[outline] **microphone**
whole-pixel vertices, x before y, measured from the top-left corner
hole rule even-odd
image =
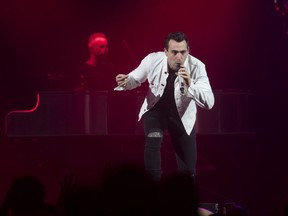
[[[182,76],[178,74],[179,83],[180,87],[180,90],[181,94],[184,94],[184,81]],[[180,63],[176,63],[176,67],[177,73],[181,67],[181,64]]]

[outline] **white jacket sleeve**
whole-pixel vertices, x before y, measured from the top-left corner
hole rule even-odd
[[[148,73],[149,69],[149,65],[151,65],[151,55],[148,55],[142,60],[139,66],[128,74],[129,78],[129,83],[128,81],[126,88],[125,86],[125,90],[130,90],[138,87],[142,85],[141,84],[147,80]]]
[[[190,66],[191,84],[188,89],[187,93],[187,97],[189,97],[193,98],[198,106],[205,109],[211,109],[214,105],[215,99],[210,84],[207,74],[205,66],[202,62],[198,61],[200,62],[192,63],[190,62]],[[191,57],[190,61],[193,61]]]

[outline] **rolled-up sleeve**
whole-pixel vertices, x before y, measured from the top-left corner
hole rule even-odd
[[[202,62],[198,62],[198,64],[194,65],[192,65],[191,72],[191,84],[188,89],[187,96],[193,98],[198,106],[205,109],[211,109],[214,105],[215,100],[214,96],[205,67],[205,66]]]

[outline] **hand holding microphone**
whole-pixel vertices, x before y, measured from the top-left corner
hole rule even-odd
[[[178,75],[180,90],[181,94],[184,94],[184,80],[180,73],[179,73],[182,68],[185,68],[180,66],[182,65],[180,63],[176,63],[176,68]]]

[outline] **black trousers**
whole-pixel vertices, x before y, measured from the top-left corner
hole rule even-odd
[[[188,173],[195,176],[196,156],[196,141],[195,132],[194,128],[189,136],[185,130],[180,118],[178,114],[153,110],[151,110],[144,114],[142,118],[144,126],[145,139],[144,161],[147,172],[151,174],[152,178],[157,181],[161,179],[162,170],[161,169],[161,146],[165,130],[168,130],[169,135],[174,149],[179,172]]]

